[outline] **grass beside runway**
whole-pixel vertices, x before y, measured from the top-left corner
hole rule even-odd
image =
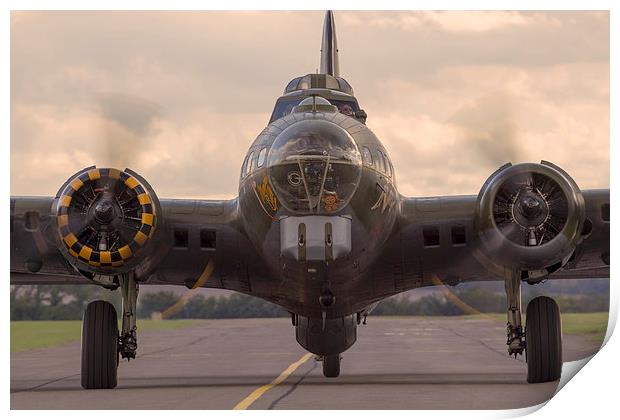
[[[608,315],[607,311],[602,313],[579,313],[562,314],[563,333],[567,334],[584,335],[588,335],[602,342],[606,333],[608,321]]]
[[[15,352],[36,349],[58,345],[80,340],[81,334],[81,320],[69,321],[11,321],[11,352]],[[139,331],[148,331],[185,328],[195,325],[202,321],[198,320],[139,320],[138,325]]]
[[[606,333],[609,316],[607,312],[599,312],[595,313],[561,313],[562,325],[562,330],[563,334],[584,336],[598,342],[602,342]],[[489,318],[499,322],[505,323],[507,318],[505,314],[481,314],[477,315],[468,315],[467,318]],[[525,316],[523,321],[525,324]]]
[[[79,340],[81,332],[81,321],[11,321],[11,352],[29,350],[63,344]],[[597,342],[602,342],[606,333],[608,318],[608,312],[599,313],[566,313],[562,314],[563,333],[570,335],[580,335]],[[147,331],[184,328],[196,325],[205,320],[138,320],[139,331]],[[486,319],[502,324],[506,322],[506,314],[481,314],[477,315],[469,315],[453,318],[474,319]]]

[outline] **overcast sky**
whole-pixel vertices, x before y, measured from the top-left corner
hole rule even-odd
[[[160,197],[228,198],[236,196],[239,170],[248,146],[265,126],[275,101],[291,78],[317,71],[324,12],[13,12],[11,18],[11,195],[53,195],[71,174],[91,164],[130,167],[145,176]],[[565,168],[582,188],[609,188],[609,15],[604,12],[339,12],[335,12],[342,75],[351,83],[361,107],[368,112],[368,126],[383,141],[394,163],[400,192],[409,196],[477,193],[485,179],[504,162],[549,160]]]

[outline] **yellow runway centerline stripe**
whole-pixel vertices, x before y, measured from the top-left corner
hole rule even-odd
[[[312,353],[307,353],[297,361],[293,363],[276,378],[271,382],[260,387],[255,390],[233,408],[233,410],[245,410],[266,392],[284,381],[298,368],[312,357]]]

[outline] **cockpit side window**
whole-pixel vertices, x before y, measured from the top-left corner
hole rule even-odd
[[[334,100],[330,100],[331,104],[338,107],[339,112],[343,114],[348,116],[353,117],[355,113],[359,110],[358,104],[354,101]]]
[[[247,169],[248,173],[250,173],[254,170],[254,166],[255,162],[254,157],[255,154],[253,150],[249,155],[248,158]]]
[[[389,159],[386,154],[383,154],[384,164],[386,168],[386,173],[390,178],[392,177],[391,166]]]
[[[371,167],[373,166],[373,162],[372,155],[369,148],[365,146],[363,146],[362,149],[362,155],[364,164]]]
[[[261,149],[258,155],[257,162],[257,168],[259,168],[263,166],[265,164],[267,148],[265,147]]]
[[[384,157],[383,153],[379,150],[377,150],[378,155],[377,162],[378,162],[377,166],[379,170],[383,173],[386,173],[386,170]]]
[[[241,172],[241,177],[243,178],[247,174],[247,170],[248,156],[246,156],[243,162]]]

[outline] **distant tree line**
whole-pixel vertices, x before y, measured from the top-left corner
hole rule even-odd
[[[10,314],[11,320],[72,320],[81,319],[86,306],[91,301],[100,299],[112,302],[116,308],[118,314],[120,314],[121,304],[120,292],[111,292],[97,285],[77,286],[20,285],[11,287],[10,298]]]
[[[182,305],[177,305],[181,298],[178,294],[166,291],[152,293],[146,293],[140,301],[138,309],[138,316],[142,318],[150,318],[155,313],[169,313],[168,318],[218,319],[225,318],[268,318],[289,316],[288,312],[276,305],[262,299],[242,294],[234,294],[227,296],[215,296],[209,297],[199,294],[194,295]]]
[[[148,318],[164,313],[166,318],[194,318],[198,319],[280,317],[288,316],[287,312],[279,306],[258,298],[236,293],[228,296],[213,296],[209,297],[199,294],[187,298],[180,294],[166,291],[154,292],[141,291],[138,303],[138,317]],[[121,314],[120,293],[108,291],[98,286],[11,286],[11,320],[80,320],[88,302],[98,299],[110,300],[117,309],[117,314]],[[503,313],[506,309],[506,299],[505,294],[480,285],[464,285],[446,289],[448,293],[433,293],[414,300],[404,296],[397,296],[381,301],[373,311],[373,315],[429,316],[440,315],[460,315],[478,312],[489,313]],[[569,294],[565,292],[560,294],[547,293],[556,298],[563,312],[604,312],[609,310],[609,293]],[[523,307],[525,308],[530,299],[540,294],[540,290],[524,288]]]
[[[397,296],[383,300],[372,312],[373,315],[429,316],[444,316],[473,314],[477,312],[486,313],[504,313],[506,309],[506,293],[495,293],[480,286],[476,287],[454,288],[447,289],[449,294],[437,293],[422,297],[418,300],[412,300],[406,297]],[[556,299],[562,312],[584,313],[589,312],[605,312],[609,310],[609,293],[605,294],[579,295],[561,294],[563,295],[546,294]],[[522,306],[524,312],[530,300],[540,295],[533,290],[524,290],[522,297]]]

